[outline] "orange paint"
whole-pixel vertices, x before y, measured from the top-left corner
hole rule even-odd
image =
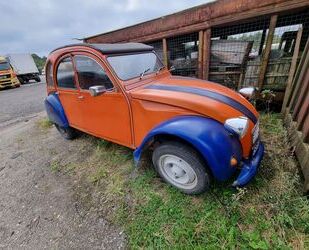
[[[150,89],[145,89],[145,86],[152,84],[160,84],[195,87],[209,90],[234,99],[249,109],[252,113],[258,117],[258,114],[254,107],[243,97],[239,94],[221,85],[198,79],[179,77],[174,77],[166,69],[158,74],[151,74],[145,75],[143,79],[136,78],[125,82],[121,80],[116,76],[102,53],[92,48],[81,46],[75,46],[57,50],[48,56],[48,60],[53,66],[53,78],[55,82],[56,76],[55,74],[57,66],[63,56],[85,55],[92,58],[100,64],[107,73],[114,85],[114,90],[95,97],[91,96],[88,90],[81,90],[79,86],[77,74],[75,72],[76,90],[69,90],[60,88],[56,85],[47,87],[47,92],[57,91],[62,104],[71,126],[94,135],[126,146],[132,148],[138,147],[149,131],[159,124],[171,118],[181,115],[196,115],[208,117],[224,123],[226,119],[243,116],[241,112],[230,106],[210,98],[189,93],[178,92]],[[250,156],[252,145],[252,137],[251,132],[254,126],[253,122],[250,120],[248,131],[241,141],[243,152],[243,157],[247,158]]]

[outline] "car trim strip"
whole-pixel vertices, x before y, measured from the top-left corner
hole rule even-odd
[[[155,84],[144,87],[147,89],[152,89],[161,90],[172,91],[188,93],[207,97],[220,102],[228,105],[239,111],[249,118],[255,124],[257,121],[257,117],[246,107],[244,105],[229,97],[209,90],[199,88],[182,86],[166,85],[158,85]]]

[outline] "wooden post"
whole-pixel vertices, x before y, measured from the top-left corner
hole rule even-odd
[[[260,45],[258,55],[261,55],[263,50],[263,46],[265,41],[266,34],[266,30],[264,27],[262,34]]]
[[[204,31],[203,38],[203,73],[202,78],[206,80],[208,80],[209,75],[210,59],[211,40],[211,28],[208,28],[208,29]]]
[[[168,56],[167,47],[167,43],[166,38],[164,38],[162,39],[163,47],[163,62],[166,67],[168,67]]]
[[[264,80],[267,68],[269,57],[271,51],[271,47],[273,39],[274,33],[276,27],[278,15],[272,15],[271,18],[269,27],[269,31],[267,36],[266,45],[262,58],[259,75],[258,80],[258,88],[259,92],[261,92],[264,82]]]
[[[293,111],[297,97],[298,96],[302,85],[302,81],[305,73],[306,73],[307,69],[309,66],[309,40],[308,38],[304,49],[302,53],[302,56],[300,60],[299,65],[296,72],[293,80],[294,82],[292,85],[291,92],[288,98],[288,99],[286,106]],[[306,65],[307,67],[307,68],[305,67]]]
[[[198,78],[202,79],[203,77],[203,31],[201,31],[199,32],[199,36],[198,53]]]
[[[293,80],[295,74],[299,52],[300,45],[303,29],[302,27],[298,29],[297,35],[294,50],[288,77],[285,93],[281,112],[284,112],[286,107],[287,102],[290,95],[292,86]]]
[[[249,43],[245,51],[245,56],[243,61],[241,65],[241,71],[238,84],[237,89],[239,90],[242,86],[243,82],[245,78],[246,70],[249,54],[252,49],[253,43]]]

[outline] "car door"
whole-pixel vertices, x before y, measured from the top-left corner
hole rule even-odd
[[[81,102],[78,86],[76,80],[73,63],[73,58],[69,55],[65,55],[67,56],[62,57],[56,67],[56,77],[57,93],[69,122],[70,126],[77,128],[81,128],[82,123],[82,119],[80,111],[80,100]]]
[[[91,134],[99,136],[126,146],[132,146],[132,140],[130,118],[129,108],[128,103],[124,95],[117,86],[111,80],[105,69],[104,63],[94,56],[83,53],[74,54],[74,63],[77,74],[78,81],[80,89],[80,96],[82,123],[82,127],[86,129]],[[103,86],[106,88],[106,92],[97,96],[91,96],[89,88],[93,86]]]

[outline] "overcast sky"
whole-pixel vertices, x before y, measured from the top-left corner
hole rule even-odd
[[[105,32],[138,23],[208,2],[211,0],[176,0],[172,1],[164,0],[62,0],[10,0],[8,1],[0,1],[0,14],[1,18],[0,33],[0,54],[13,53],[36,53],[40,55],[47,55],[53,48],[74,42],[73,38],[81,38],[99,33]]]

